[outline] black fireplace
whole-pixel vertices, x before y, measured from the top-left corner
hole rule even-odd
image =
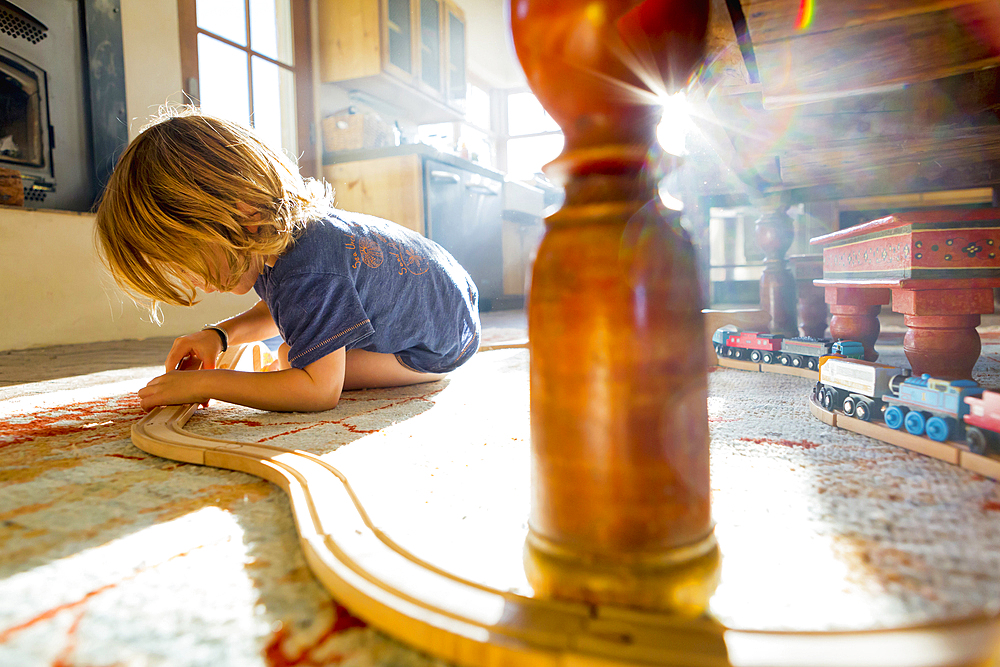
[[[25,186],[25,196],[30,201],[44,201],[55,189],[54,172],[52,168],[52,145],[49,122],[46,71],[11,53],[0,50],[0,165],[20,170]]]
[[[0,0],[0,167],[20,171],[25,190],[25,205],[29,207],[82,211],[90,209],[120,150],[127,141],[119,0]]]

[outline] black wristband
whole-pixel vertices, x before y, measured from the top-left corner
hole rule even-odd
[[[222,344],[222,352],[226,352],[228,348],[228,335],[226,331],[220,327],[216,326],[207,326],[202,329],[202,331],[209,331],[207,330],[215,331],[219,336],[221,340]]]

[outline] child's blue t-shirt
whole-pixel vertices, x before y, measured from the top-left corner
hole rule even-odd
[[[253,288],[268,306],[284,341],[289,345],[289,364],[300,369],[342,347],[394,354],[404,365],[420,372],[441,373],[456,369],[478,350],[480,335],[477,287],[463,267],[438,244],[395,223],[366,215],[333,210],[327,217],[309,222],[290,247],[269,267],[265,266]]]

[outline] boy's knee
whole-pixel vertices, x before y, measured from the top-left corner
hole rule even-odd
[[[286,370],[291,368],[288,358],[290,347],[287,343],[283,343],[279,346],[278,353],[279,370]]]

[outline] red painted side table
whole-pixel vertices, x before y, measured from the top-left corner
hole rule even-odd
[[[907,329],[902,346],[915,374],[926,373],[947,379],[968,378],[982,348],[977,330],[982,314],[994,312],[993,288],[1000,287],[1000,209],[976,209],[959,211],[941,210],[902,213],[811,239],[810,244],[823,246],[823,278],[814,283],[825,288],[825,299],[831,312],[830,331],[832,337],[862,341],[868,361],[878,358],[873,346],[880,331],[878,317],[882,305],[891,303],[893,311],[903,314]]]

